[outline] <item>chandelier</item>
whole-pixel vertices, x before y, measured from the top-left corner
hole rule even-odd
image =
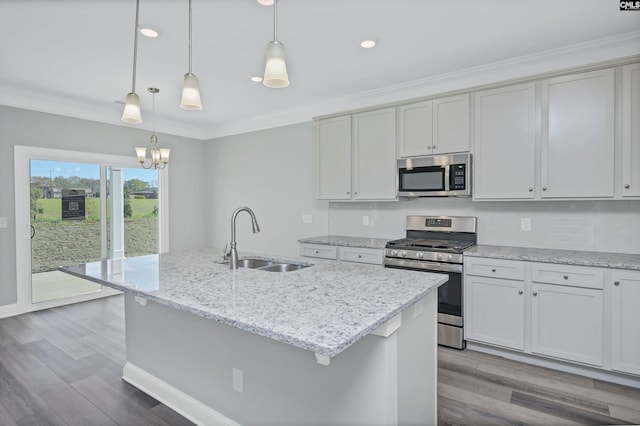
[[[170,149],[164,148],[158,148],[157,137],[155,134],[155,95],[159,92],[158,88],[151,87],[147,89],[152,95],[153,132],[150,138],[151,149],[150,147],[151,163],[147,166],[145,165],[146,161],[146,147],[135,147],[138,162],[139,162],[144,169],[149,169],[153,167],[155,169],[164,169],[169,161],[170,153]]]

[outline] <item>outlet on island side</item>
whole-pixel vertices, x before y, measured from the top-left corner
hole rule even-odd
[[[363,217],[362,215],[362,225],[365,226],[369,226],[369,217],[368,215],[364,215]]]
[[[521,231],[531,231],[531,219],[529,218],[521,218]]]
[[[232,385],[234,390],[240,393],[243,393],[243,371],[239,369],[235,368],[232,368],[232,373],[233,383]]]

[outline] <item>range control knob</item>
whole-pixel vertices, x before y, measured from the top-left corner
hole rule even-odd
[[[447,256],[447,260],[452,260],[453,258],[454,257],[450,254],[448,255]]]
[[[398,251],[394,249],[393,248],[390,252],[391,257],[392,256],[396,256],[398,255]]]
[[[443,256],[442,254],[438,254],[437,256],[438,260],[442,260]]]
[[[405,251],[403,251],[399,254],[403,257],[406,257],[407,256],[407,252]]]
[[[424,253],[422,252],[418,252],[416,255],[417,258],[420,259],[424,258]]]

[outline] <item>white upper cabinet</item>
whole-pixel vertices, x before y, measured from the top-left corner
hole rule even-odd
[[[317,124],[317,189],[318,199],[353,201],[357,200],[397,200],[396,177],[395,107],[378,110],[321,120]]]
[[[622,184],[621,193],[622,197],[636,197],[640,196],[640,64],[633,64],[623,67],[623,97],[622,95],[623,104],[622,108],[623,120],[622,159]]]
[[[541,181],[541,198],[614,197],[614,103],[615,99],[614,68],[549,79],[542,82]]]
[[[351,115],[318,121],[317,128],[317,195],[319,199],[351,199]]]
[[[357,200],[393,200],[397,198],[395,153],[396,149],[396,124],[395,108],[388,108],[353,115],[353,147],[354,151],[353,172],[353,198]]]
[[[397,108],[397,121],[398,125],[397,140],[397,152],[398,158],[403,158],[428,155],[461,152],[469,151],[469,94],[450,97],[401,106]]]
[[[520,85],[478,92],[475,97],[474,199],[526,199],[534,197],[535,133],[535,83]]]

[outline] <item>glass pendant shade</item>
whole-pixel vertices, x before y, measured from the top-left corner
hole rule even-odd
[[[189,110],[202,110],[202,105],[200,96],[199,81],[198,77],[195,75],[190,73],[186,73],[184,77],[182,96],[180,106],[181,108]]]
[[[129,93],[126,97],[125,105],[121,119],[124,122],[132,124],[138,124],[142,123],[139,96],[135,93]]]
[[[138,162],[143,163],[145,163],[144,162],[146,158],[146,147],[135,147],[135,149],[137,157]]]
[[[283,88],[288,86],[289,82],[285,59],[285,52],[284,45],[278,41],[275,40],[267,44],[267,56],[265,70],[263,80],[263,85],[273,88]]]

